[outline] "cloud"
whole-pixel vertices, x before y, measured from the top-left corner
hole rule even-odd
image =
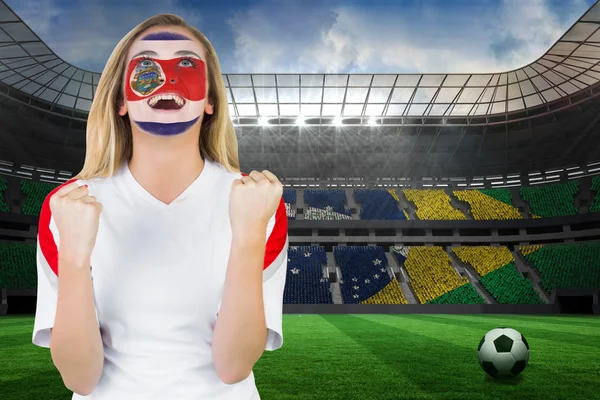
[[[547,0],[504,0],[498,3],[481,2],[462,9],[443,7],[436,8],[421,2],[409,9],[330,5],[326,7],[303,8],[300,1],[287,1],[284,8],[268,0],[236,14],[229,22],[234,33],[233,72],[320,72],[325,73],[348,72],[392,72],[498,72],[520,67],[533,61],[543,54],[590,5],[584,0],[565,0],[558,6]]]
[[[549,0],[503,0],[498,20],[499,24],[488,33],[489,48],[494,60],[505,65],[515,68],[531,62],[544,54],[588,8],[588,4],[583,0],[566,0],[558,7],[552,7]]]
[[[148,0],[144,3],[144,7],[136,7],[114,0],[75,0],[67,2],[63,0],[29,0],[25,2],[16,1],[14,5],[10,1],[9,5],[55,53],[66,61],[80,67],[101,72],[109,56],[119,40],[139,23],[155,14],[167,12],[180,15],[193,25],[198,26],[202,23],[201,15],[194,9],[181,5],[178,0]]]
[[[83,68],[101,72],[108,57],[119,40],[138,23],[157,13],[169,12],[181,15],[194,26],[207,29],[207,34],[217,49],[222,69],[225,73],[312,73],[404,73],[498,72],[520,67],[537,59],[572,25],[591,4],[591,0],[483,0],[449,6],[447,2],[435,2],[416,0],[399,5],[379,0],[352,1],[326,0],[316,2],[301,0],[260,0],[244,7],[230,10],[226,7],[218,8],[218,17],[203,19],[198,6],[185,5],[183,0],[146,0],[143,8],[121,0],[8,0],[9,4],[40,37],[64,60]]]

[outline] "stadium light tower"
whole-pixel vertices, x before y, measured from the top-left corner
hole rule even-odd
[[[264,116],[263,116],[259,118],[259,125],[263,126],[267,126],[269,125],[269,121],[268,117]]]
[[[340,126],[343,125],[342,119],[341,116],[336,116],[333,120],[333,124],[336,126]]]
[[[373,116],[372,115],[369,119],[369,125],[374,126],[378,125],[377,119]]]
[[[302,126],[306,125],[305,120],[306,119],[302,116],[299,116],[296,120],[296,125],[298,126]]]

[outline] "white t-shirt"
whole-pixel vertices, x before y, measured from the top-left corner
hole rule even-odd
[[[104,346],[105,363],[102,375],[94,391],[88,396],[73,395],[73,399],[114,400],[173,400],[259,400],[253,374],[243,381],[232,385],[224,384],[217,375],[212,360],[213,333],[223,293],[232,237],[229,215],[229,198],[232,181],[246,174],[231,172],[219,164],[206,159],[204,168],[199,177],[174,201],[168,205],[155,198],[136,181],[125,162],[114,177],[77,182],[89,184],[89,191],[103,206],[100,218],[96,245],[91,256],[91,268],[96,312]],[[268,223],[263,279],[263,296],[268,338],[265,350],[275,350],[282,346],[282,305],[286,274],[288,241],[285,204],[282,199],[277,210]],[[40,214],[37,254],[38,286],[37,308],[32,342],[38,346],[50,347],[50,329],[54,324],[57,303],[59,235],[49,207],[49,198],[58,188],[46,198]]]

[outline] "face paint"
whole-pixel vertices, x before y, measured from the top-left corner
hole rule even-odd
[[[207,91],[206,63],[198,57],[202,49],[199,44],[182,35],[169,32],[157,32],[145,36],[132,47],[132,53],[137,54],[128,64],[125,77],[125,97],[130,118],[142,131],[157,135],[177,135],[189,130],[199,119],[205,107]]]
[[[190,40],[190,38],[184,35],[177,33],[166,31],[162,32],[157,32],[148,34],[141,38],[141,40],[156,40],[160,41],[167,40]]]
[[[148,58],[142,59],[135,59],[130,62],[128,70],[129,83],[126,87],[126,96],[128,101],[138,101],[148,97],[166,93],[176,94],[187,100],[197,101],[204,100],[206,93],[206,82],[205,65],[203,60],[185,57],[168,60],[161,60]]]
[[[157,88],[164,84],[164,74],[160,65],[148,59],[137,63],[138,59],[133,61],[138,65],[134,66],[133,76],[131,79],[131,89],[142,96],[146,96],[152,93]]]

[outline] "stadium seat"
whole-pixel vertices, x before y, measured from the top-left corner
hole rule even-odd
[[[31,288],[37,288],[36,254],[36,245],[23,243],[0,243],[0,288],[10,288],[14,289]]]
[[[297,194],[296,190],[292,189],[285,189],[284,188],[283,193],[284,202],[287,203],[291,204],[295,204],[297,199]]]
[[[471,190],[457,190],[453,191],[454,196],[459,200],[467,203],[470,205],[472,217],[476,220],[498,220],[521,219],[522,217],[518,209],[512,206],[512,197],[510,191],[505,188],[497,188],[499,189]]]
[[[388,191],[390,194],[398,204],[398,208],[402,208],[400,205],[400,199],[394,189],[388,189]],[[406,210],[404,209],[402,209],[403,214],[406,220],[410,219],[409,218],[409,216]]]
[[[295,220],[296,218],[296,190],[290,189],[283,189],[283,197],[286,209],[286,212],[288,219]]]
[[[327,190],[304,190],[304,201],[306,205],[304,212],[304,220],[337,220],[352,219],[350,210],[346,208],[346,195],[345,191],[337,189],[331,189]]]
[[[534,248],[525,247],[521,250],[527,261],[540,273],[540,284],[547,293],[551,293],[553,289],[600,289],[600,242],[586,242],[584,243],[574,243],[538,246]]]
[[[404,189],[403,192],[407,200],[415,204],[416,208],[416,216],[421,220],[465,220],[467,219],[463,212],[454,208],[451,204],[451,200],[444,190],[436,189]]]
[[[300,304],[333,303],[329,278],[323,276],[323,266],[327,264],[326,253],[324,248],[320,246],[291,246],[288,250],[288,258],[286,282],[284,292],[284,298],[283,302],[286,304]]]
[[[354,197],[357,203],[360,203],[362,207],[360,214],[360,219],[365,220],[402,220],[406,219],[406,216],[399,207],[397,199],[394,198],[390,191],[382,189],[356,189],[354,192]]]
[[[10,212],[10,208],[5,199],[5,193],[8,187],[6,178],[2,176],[0,176],[0,212]]]
[[[392,250],[399,263],[404,266],[409,276],[411,285],[419,303],[424,304],[429,303],[433,304],[438,303],[484,304],[483,300],[467,278],[462,278],[452,266],[452,262],[449,256],[441,246],[415,246],[404,248],[396,245]]]
[[[45,199],[52,190],[59,185],[49,183],[32,181],[23,179],[20,183],[21,191],[25,196],[25,202],[22,208],[22,214],[29,215],[39,216],[42,205]]]
[[[591,195],[594,196],[592,201],[589,207],[589,212],[599,212],[600,210],[600,176],[596,176],[592,178],[591,191]]]
[[[544,303],[535,290],[534,290],[532,282],[525,278],[517,271],[512,254],[507,247],[477,246],[463,246],[452,249],[461,262],[472,267],[479,276],[479,281],[490,293],[499,304],[540,304]]]
[[[523,199],[529,202],[530,211],[532,218],[542,218],[563,216],[576,215],[579,210],[575,204],[574,197],[579,191],[580,187],[580,182],[575,180],[564,183],[555,183],[538,186],[524,187],[520,187],[520,194]]]
[[[387,258],[381,246],[336,246],[334,250],[334,257],[341,270],[340,286],[343,300],[345,304],[408,304],[397,280],[390,277],[387,267]]]

